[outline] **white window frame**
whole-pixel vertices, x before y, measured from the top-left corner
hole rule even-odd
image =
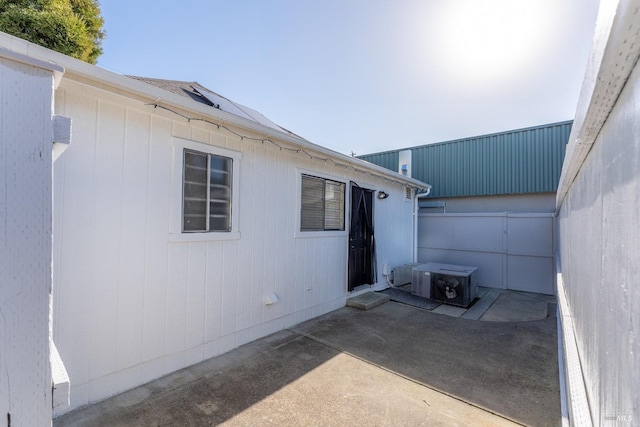
[[[238,152],[206,144],[180,138],[172,137],[173,151],[173,160],[171,199],[171,223],[169,241],[176,242],[208,241],[223,240],[232,240],[240,238],[239,225],[239,194],[240,184],[239,173],[242,154]],[[182,232],[183,220],[182,215],[183,193],[184,153],[185,149],[199,152],[210,155],[226,157],[232,159],[231,196],[231,231]]]
[[[350,220],[349,212],[350,206],[350,193],[348,184],[349,180],[343,177],[339,177],[304,169],[297,169],[296,196],[296,227],[294,235],[295,238],[330,237],[337,237],[348,236]],[[301,231],[301,216],[302,202],[301,198],[302,184],[302,175],[309,175],[315,177],[342,183],[345,185],[344,206],[344,230],[328,230],[306,231]]]

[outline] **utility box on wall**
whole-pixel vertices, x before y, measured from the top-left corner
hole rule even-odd
[[[403,150],[398,153],[399,154],[398,161],[399,161],[398,168],[398,173],[408,177],[412,176],[411,166],[412,162],[412,150]]]

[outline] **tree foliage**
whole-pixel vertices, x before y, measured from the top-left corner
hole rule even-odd
[[[90,63],[95,63],[102,52],[101,43],[105,36],[103,29],[104,21],[99,7],[98,0],[0,0],[0,30],[42,46]]]

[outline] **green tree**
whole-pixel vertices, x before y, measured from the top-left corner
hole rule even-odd
[[[23,39],[87,62],[94,64],[102,52],[101,43],[105,36],[103,29],[104,21],[101,15],[98,0],[0,0],[0,30]]]

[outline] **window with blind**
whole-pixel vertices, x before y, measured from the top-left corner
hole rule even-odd
[[[345,205],[345,183],[303,174],[302,176],[301,195],[301,231],[340,231],[344,230]]]
[[[192,232],[230,232],[232,225],[231,221],[232,193],[232,174],[233,160],[230,158],[188,149],[184,149],[183,178],[182,223],[182,231],[187,233]]]

